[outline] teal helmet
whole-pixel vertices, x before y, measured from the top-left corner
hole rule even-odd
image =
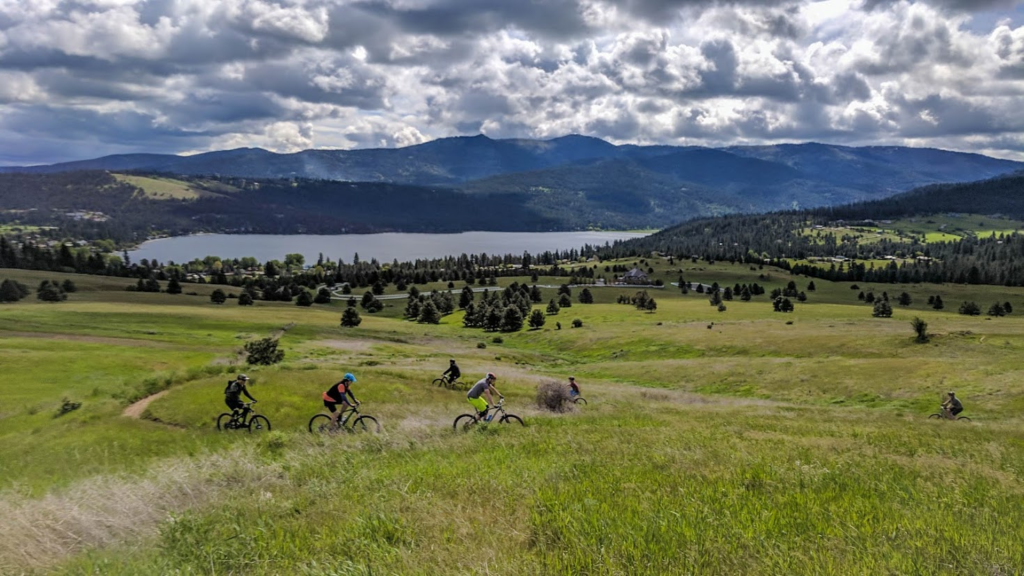
[[[352,383],[356,383],[356,377],[351,373],[347,373],[344,375],[344,379],[347,380]]]

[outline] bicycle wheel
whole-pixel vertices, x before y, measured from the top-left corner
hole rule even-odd
[[[957,421],[965,421],[969,422],[972,420],[968,417],[959,417],[958,416]]]
[[[471,414],[462,414],[455,419],[453,427],[456,432],[461,431],[468,431],[475,427],[477,423],[475,416]]]
[[[226,430],[235,428],[231,424],[232,420],[231,419],[232,415],[229,413],[223,413],[217,417],[216,425],[218,430]]]
[[[500,423],[505,424],[513,423],[517,423],[521,425],[521,426],[525,426],[524,421],[519,417],[513,414],[506,414],[500,419]]]
[[[268,419],[261,415],[255,415],[250,421],[247,427],[250,433],[253,432],[267,432],[271,431],[271,425]]]
[[[437,378],[432,381],[432,385],[439,387],[443,387],[445,384],[445,380],[442,378]]]
[[[330,417],[326,414],[317,414],[311,418],[308,424],[308,430],[312,433],[329,433],[333,431]]]
[[[943,418],[943,415],[941,414],[935,413],[928,416],[929,419],[939,419]]]
[[[573,401],[574,404],[583,405],[583,406],[587,405],[587,403],[586,399],[580,396],[577,396]]]
[[[374,417],[366,415],[361,415],[352,423],[352,432],[357,433],[379,433],[381,429],[380,425]]]

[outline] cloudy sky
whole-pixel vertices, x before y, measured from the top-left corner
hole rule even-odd
[[[0,165],[48,163],[125,152],[186,153],[249,146],[284,152],[312,148],[396,147],[454,135],[549,138],[576,132],[616,142],[717,145],[809,141],[862,145],[882,143],[955,149],[1024,160],[1024,0],[33,0],[0,0]]]

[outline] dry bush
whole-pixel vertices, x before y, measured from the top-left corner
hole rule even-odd
[[[539,407],[548,411],[561,413],[571,410],[572,404],[568,386],[560,382],[550,380],[541,383],[537,389],[536,402]]]

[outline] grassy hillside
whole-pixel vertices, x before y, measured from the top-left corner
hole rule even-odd
[[[765,295],[716,311],[701,294],[649,289],[659,304],[653,315],[613,302],[630,288],[591,288],[597,301],[564,309],[540,330],[498,335],[462,328],[459,312],[432,327],[400,320],[401,300],[353,330],[337,327],[343,303],[309,308],[259,301],[253,308],[209,303],[209,286],[184,285],[197,296],[124,292],[124,279],[77,276],[78,291],[58,305],[29,300],[0,308],[0,572],[82,574],[661,574],[672,573],[835,574],[866,573],[1013,574],[1024,562],[1019,538],[1024,462],[1020,355],[1024,346],[1024,289],[986,286],[860,284],[859,289],[911,294],[914,302],[889,319],[875,318],[848,283],[815,282],[817,289],[790,314],[774,313]],[[469,408],[462,394],[428,385],[455,356],[469,380],[493,370],[511,411],[526,418],[526,429],[493,425],[468,434],[452,434],[450,421]],[[318,394],[346,371],[355,371],[362,408],[384,424],[383,435],[315,438],[302,428],[322,408]],[[803,291],[809,282],[775,268],[653,260],[634,262],[665,282],[759,283],[769,290],[795,280]],[[274,423],[269,435],[214,430],[226,379],[241,370],[253,377],[257,408]],[[541,411],[533,401],[538,383],[577,376],[590,405],[563,415]],[[286,362],[264,369],[236,365],[244,341],[278,333]],[[963,397],[971,424],[926,420],[951,387]],[[959,316],[955,307],[967,298],[983,304],[1010,301],[1019,312],[1000,318]],[[166,388],[138,419],[121,416],[128,403]],[[932,339],[916,345],[908,321],[916,315],[929,322]],[[53,274],[0,269],[0,276],[34,285]],[[78,410],[56,417],[63,397],[82,404]],[[925,302],[939,293],[948,309],[935,312]]]

